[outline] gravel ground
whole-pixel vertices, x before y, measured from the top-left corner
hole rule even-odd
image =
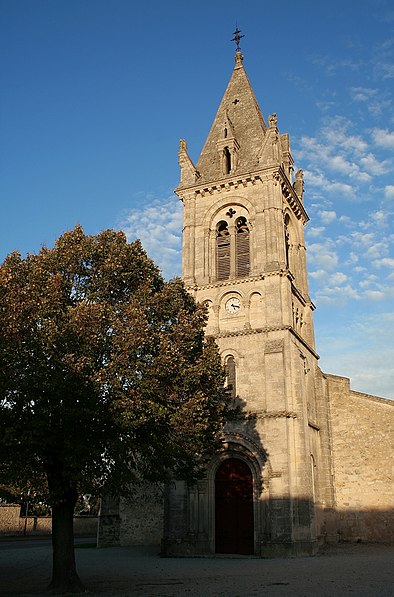
[[[156,548],[131,547],[100,549],[93,548],[92,539],[86,539],[76,546],[76,556],[79,575],[91,596],[161,596],[226,597],[249,596],[323,597],[327,596],[394,597],[394,546],[360,545],[343,545],[327,549],[316,557],[268,559],[249,557],[160,558]],[[51,565],[51,547],[48,540],[0,541],[0,596],[29,596],[38,594],[49,584]]]

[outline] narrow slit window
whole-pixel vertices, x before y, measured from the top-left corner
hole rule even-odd
[[[226,174],[230,174],[232,168],[232,164],[231,155],[229,148],[226,146],[224,149],[224,173]]]
[[[284,224],[285,240],[285,249],[286,265],[288,269],[290,266],[289,254],[290,250],[290,236],[288,228],[288,226],[290,219],[287,213],[286,215]]]
[[[235,361],[234,357],[231,355],[227,357],[226,364],[226,385],[229,392],[232,398],[235,398],[236,394],[236,370]]]

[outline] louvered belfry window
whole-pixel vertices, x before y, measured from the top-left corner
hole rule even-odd
[[[249,275],[250,269],[250,252],[249,231],[245,217],[239,217],[236,223],[236,277],[244,277]]]
[[[222,221],[217,224],[216,243],[216,256],[217,280],[224,280],[229,279],[230,275],[230,236],[227,223],[228,222]]]

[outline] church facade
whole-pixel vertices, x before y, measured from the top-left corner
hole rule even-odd
[[[309,296],[304,231],[308,218],[304,203],[303,172],[295,172],[288,134],[280,134],[275,113],[264,120],[243,65],[243,57],[238,46],[231,77],[197,164],[190,159],[185,141],[181,141],[179,153],[180,182],[176,192],[184,207],[182,276],[190,293],[209,308],[207,334],[215,337],[227,371],[227,384],[244,417],[227,425],[222,449],[213,456],[205,478],[192,487],[179,480],[165,490],[164,509],[160,499],[153,499],[148,487],[128,503],[124,500],[103,500],[99,536],[99,545],[160,543],[163,556],[227,553],[250,554],[262,556],[315,554],[322,543],[347,540],[389,542],[394,539],[393,458],[394,401],[352,391],[347,378],[324,374],[319,368],[313,329],[313,304]]]

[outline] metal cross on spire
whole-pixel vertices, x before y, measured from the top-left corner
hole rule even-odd
[[[233,32],[234,37],[230,40],[236,42],[236,52],[241,52],[240,45],[240,41],[244,36],[245,35],[240,35],[241,31],[241,29],[240,31],[236,25],[236,29],[234,33]]]

